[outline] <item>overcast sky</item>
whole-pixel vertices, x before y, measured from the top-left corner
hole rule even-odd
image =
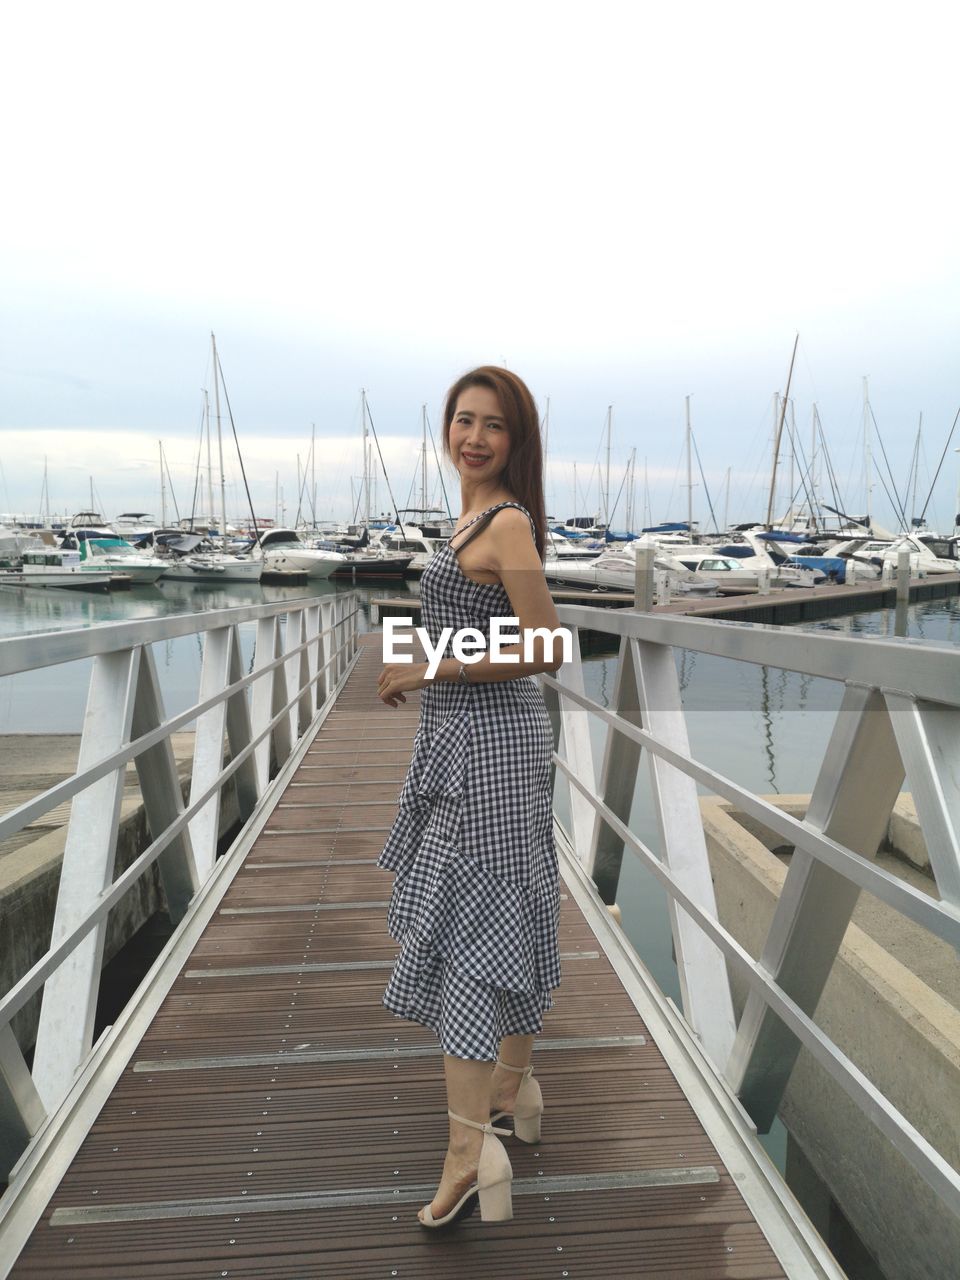
[[[636,448],[639,516],[645,459],[654,519],[686,514],[682,451],[685,395],[718,518],[730,468],[730,518],[765,515],[774,392],[784,390],[794,334],[801,337],[791,394],[805,450],[815,401],[848,508],[864,510],[862,377],[898,484],[904,486],[922,411],[921,506],[960,403],[955,70],[958,24],[944,3],[673,4],[441,3],[42,3],[7,7],[0,60],[4,194],[0,214],[0,510],[37,509],[45,455],[54,510],[87,506],[90,475],[103,512],[159,507],[158,440],[164,439],[179,507],[189,507],[211,330],[215,333],[258,511],[272,515],[279,481],[289,514],[315,422],[320,514],[349,515],[351,478],[360,475],[360,387],[366,387],[398,503],[406,505],[417,463],[421,404],[436,425],[445,386],[473,363],[504,362],[526,379],[550,415],[549,508],[570,515],[576,463],[579,509],[597,506],[596,464],[607,406],[613,404],[612,489]],[[960,436],[954,438],[927,518],[949,528],[956,511]],[[871,507],[885,523],[895,518],[878,473]],[[710,522],[699,476],[694,513]],[[231,512],[239,474],[228,448]]]

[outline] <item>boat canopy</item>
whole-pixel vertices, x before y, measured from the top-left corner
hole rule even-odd
[[[807,544],[810,540],[809,536],[791,532],[764,531],[758,532],[755,536],[761,539],[772,541],[802,545]]]

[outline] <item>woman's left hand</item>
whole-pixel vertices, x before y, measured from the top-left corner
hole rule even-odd
[[[386,664],[378,678],[378,696],[389,705],[395,707],[400,703],[406,702],[405,691],[410,691],[425,687],[426,681],[427,663]]]

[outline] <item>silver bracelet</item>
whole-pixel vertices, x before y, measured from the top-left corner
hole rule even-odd
[[[470,684],[471,682],[467,679],[466,672],[466,664],[460,664],[460,665],[456,682],[462,684]]]

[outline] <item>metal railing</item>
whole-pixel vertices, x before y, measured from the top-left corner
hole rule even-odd
[[[685,1018],[710,1062],[762,1130],[770,1127],[802,1045],[907,1160],[954,1215],[960,1213],[960,1175],[813,1019],[861,888],[960,950],[960,652],[946,647],[562,605],[557,614],[574,635],[573,660],[543,680],[555,738],[554,767],[569,784],[569,843],[588,876],[630,850],[666,891]],[[798,819],[691,756],[674,651],[685,650],[841,682],[843,697],[804,819]],[[763,948],[757,961],[719,921],[697,784],[726,800],[795,847]],[[873,862],[905,778],[911,789],[941,902],[891,875]],[[619,652],[610,709],[585,695],[579,641],[580,628],[619,638]],[[649,764],[662,857],[657,856],[630,828],[630,815],[643,751]],[[735,1019],[727,965],[746,981],[749,994],[738,1025]],[[595,770],[589,720],[592,715],[608,727],[599,775]]]
[[[0,677],[93,658],[77,768],[73,774],[0,818],[0,840],[12,836],[68,799],[71,803],[50,948],[0,1000],[0,1178],[5,1177],[46,1121],[61,1104],[91,1053],[108,913],[155,863],[175,926],[212,875],[217,859],[222,795],[228,782],[234,786],[242,833],[270,798],[272,765],[279,771],[341,687],[357,651],[359,597],[352,592],[333,596],[115,624],[0,640]],[[198,701],[178,714],[166,717],[152,644],[187,636],[204,637]],[[136,766],[151,841],[114,880],[125,771],[130,761]],[[32,1070],[28,1068],[10,1021],[42,987],[43,994]],[[189,795],[186,805],[170,736],[196,723]],[[250,670],[244,674],[239,627],[255,623],[256,637]]]

